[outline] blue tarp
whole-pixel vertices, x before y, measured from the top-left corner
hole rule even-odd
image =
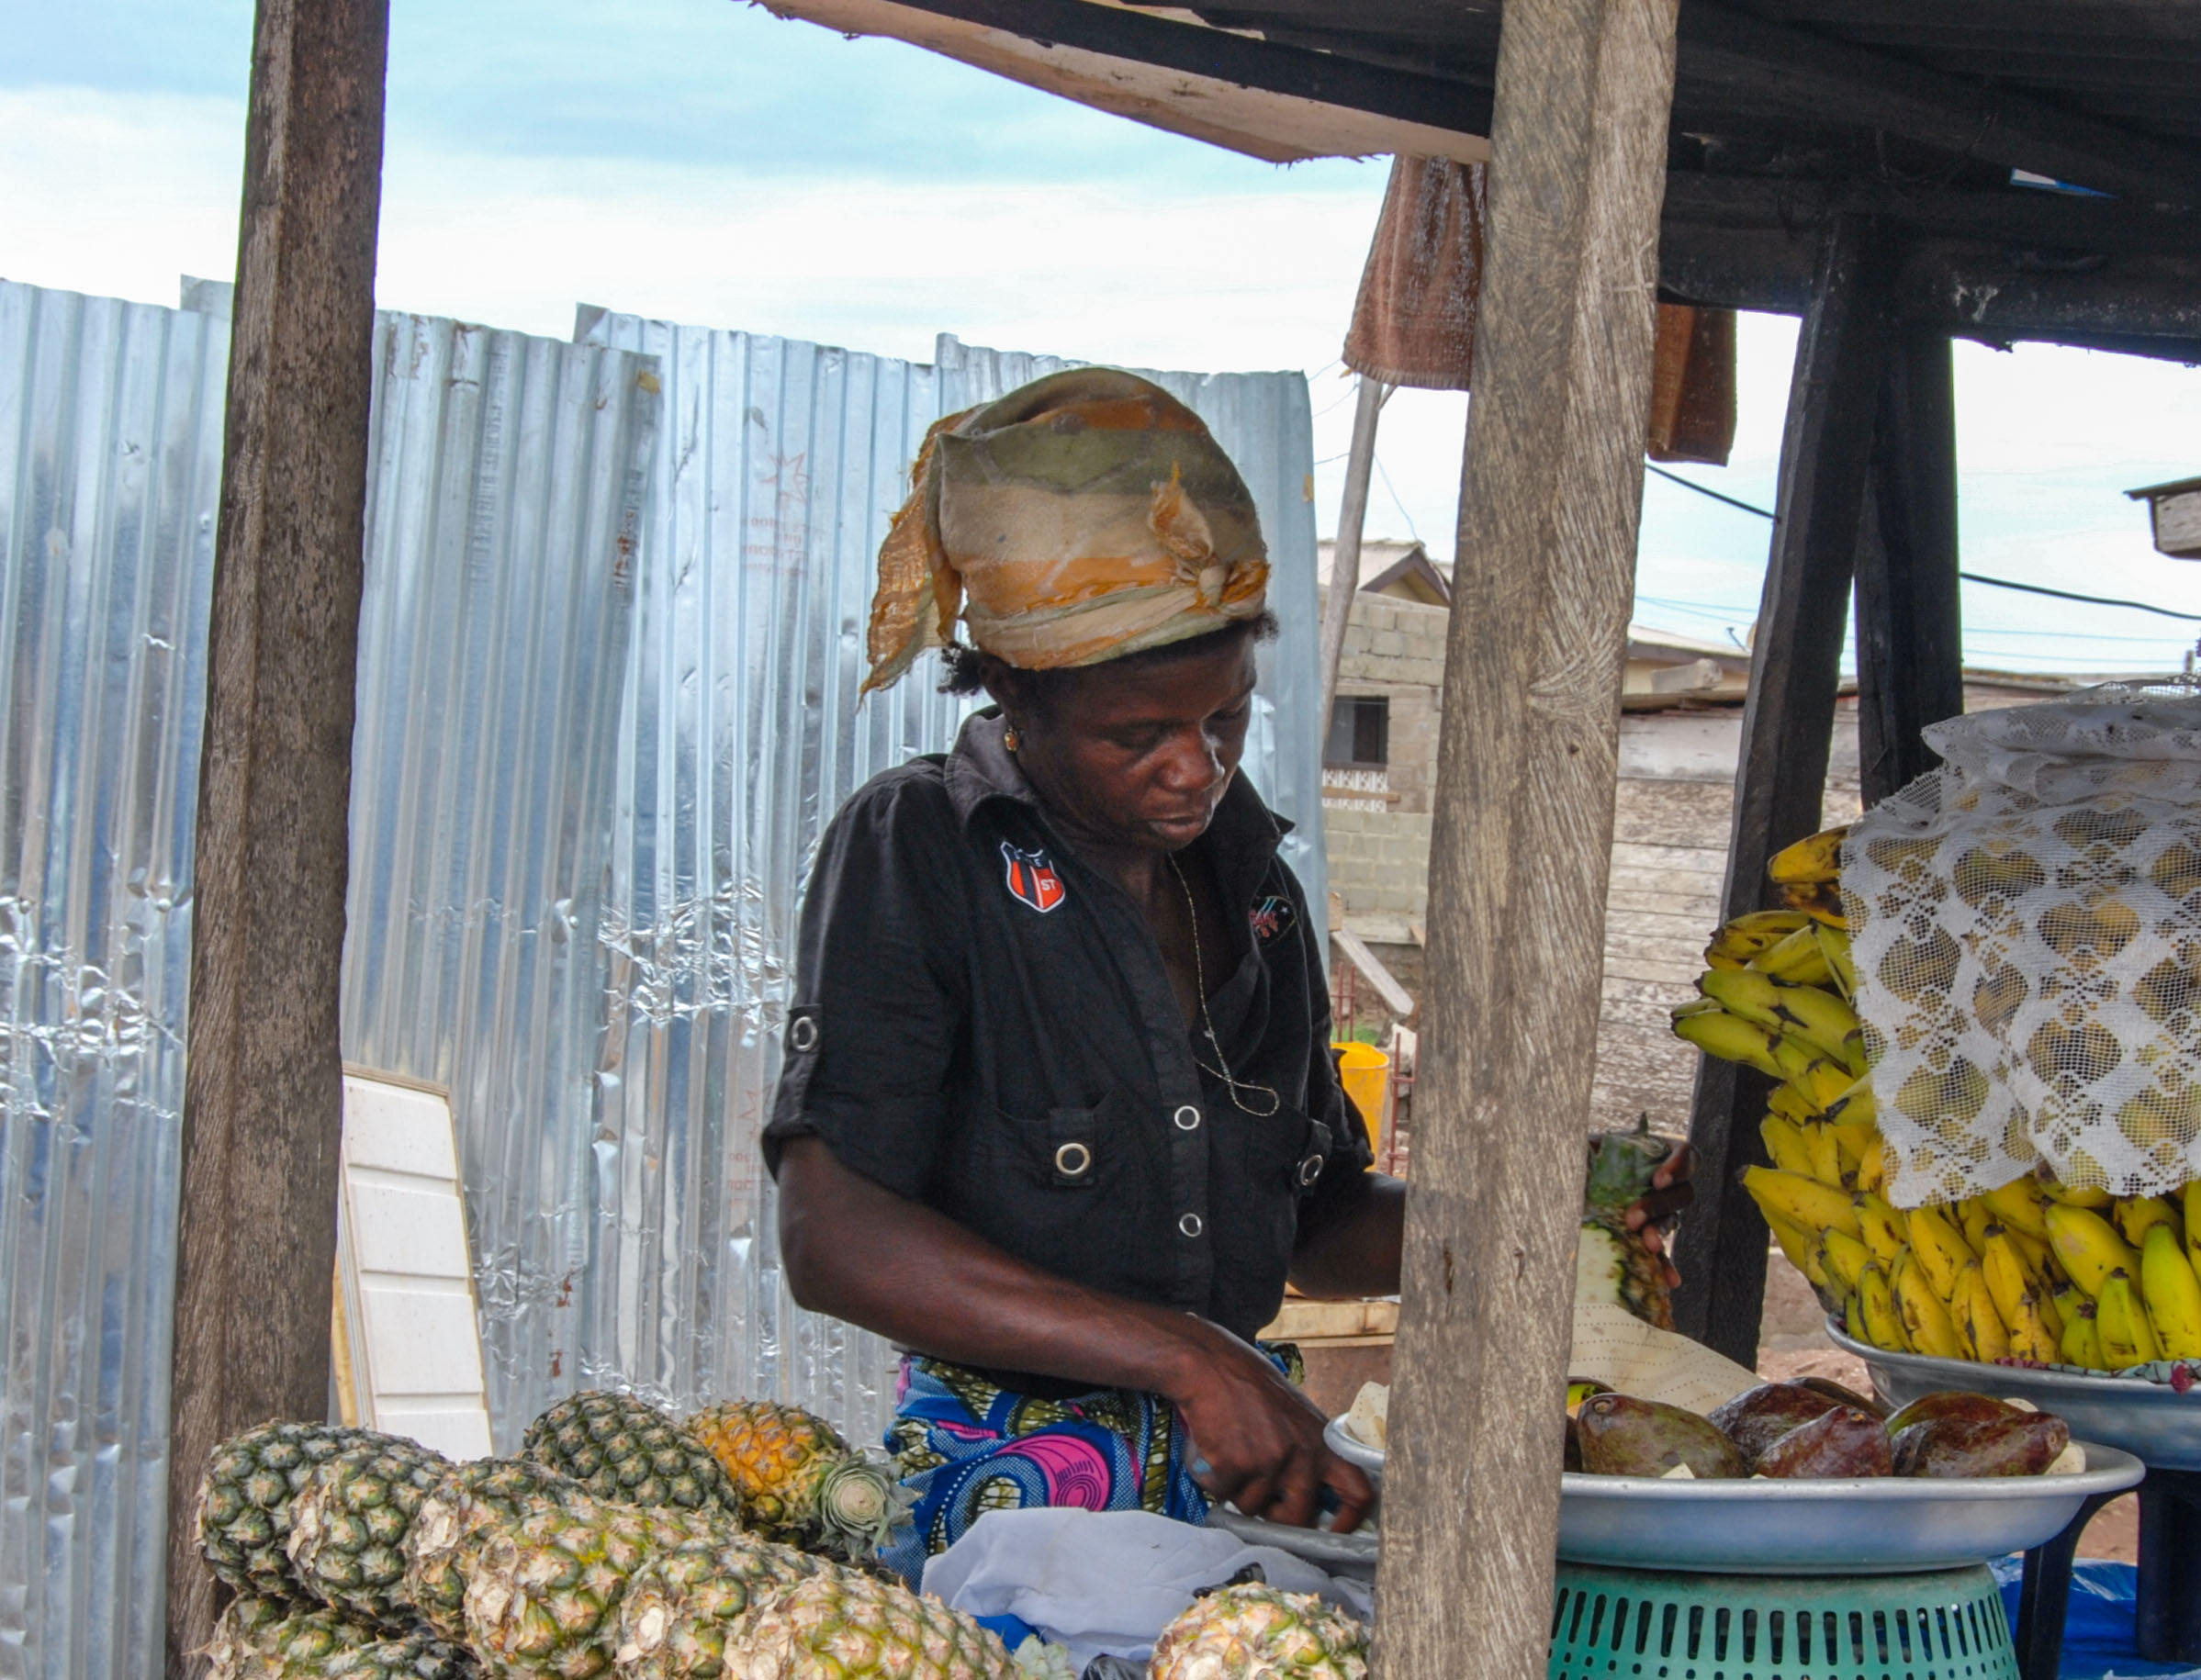
[[[2075,1563],[2067,1614],[2061,1674],[2063,1680],[2128,1680],[2140,1676],[2201,1676],[2201,1670],[2188,1664],[2150,1663],[2139,1659],[2135,1651],[2137,1572],[2133,1564],[2083,1558]],[[2014,1556],[1995,1562],[1993,1567],[2014,1634],[2017,1621],[2023,1558]]]

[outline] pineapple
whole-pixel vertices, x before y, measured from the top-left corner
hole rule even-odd
[[[690,1417],[686,1428],[705,1445],[741,1492],[747,1527],[769,1539],[857,1562],[874,1554],[902,1520],[914,1497],[896,1484],[888,1467],[853,1450],[833,1428],[802,1408],[762,1401],[723,1403]]]
[[[590,1390],[564,1400],[536,1419],[527,1429],[521,1456],[578,1481],[595,1497],[642,1506],[740,1514],[740,1496],[713,1455],[687,1433],[668,1416],[634,1395]]]
[[[448,1641],[463,1642],[466,1637],[464,1605],[466,1584],[492,1529],[543,1506],[593,1506],[578,1483],[531,1463],[486,1458],[457,1466],[422,1501],[404,1538],[405,1573],[399,1594],[431,1630]]]
[[[760,1598],[834,1567],[804,1553],[741,1533],[713,1548],[678,1551],[644,1563],[630,1579],[620,1602],[616,1661],[621,1680],[723,1680],[727,1639]]]
[[[839,1566],[772,1597],[755,1612],[724,1652],[726,1680],[1024,1680],[1000,1639],[968,1615],[904,1587]]]
[[[286,1554],[292,1502],[319,1466],[351,1447],[369,1441],[393,1439],[363,1430],[289,1422],[269,1422],[224,1440],[211,1454],[197,1493],[195,1518],[200,1550],[216,1578],[241,1593],[303,1598]]]
[[[363,1442],[321,1463],[291,1503],[287,1553],[296,1580],[312,1598],[360,1619],[409,1631],[414,1618],[401,1585],[404,1537],[425,1498],[454,1468],[443,1456],[410,1441],[395,1439]]]
[[[305,1611],[285,1602],[246,1594],[233,1600],[218,1620],[213,1639],[205,1653],[209,1661],[208,1680],[471,1680],[477,1671],[468,1655],[420,1631],[397,1636],[331,1610]]]
[[[580,1495],[527,1500],[514,1516],[493,1510],[472,1525],[479,1529],[478,1551],[465,1570],[464,1616],[467,1644],[489,1669],[516,1676],[555,1675],[561,1680],[592,1680],[611,1668],[617,1647],[619,1604],[628,1582],[646,1564],[684,1551],[716,1551],[737,1540],[742,1532],[729,1518],[667,1508],[651,1509]]]
[[[1228,1586],[1198,1599],[1165,1630],[1153,1649],[1150,1680],[1365,1680],[1369,1635],[1365,1626],[1312,1595],[1291,1594],[1262,1584]]]
[[[1673,1329],[1670,1295],[1661,1258],[1650,1252],[1624,1223],[1627,1209],[1649,1192],[1653,1176],[1675,1146],[1671,1140],[1651,1134],[1646,1114],[1634,1130],[1604,1134],[1593,1139],[1578,1249],[1577,1299],[1613,1301],[1639,1318],[1663,1329]]]

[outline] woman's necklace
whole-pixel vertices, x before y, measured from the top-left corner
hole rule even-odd
[[[1280,1095],[1273,1088],[1237,1081],[1229,1070],[1207,1006],[1203,961],[1197,924],[1196,904],[1188,882],[1173,853],[1167,859],[1184,895],[1192,937],[1197,994],[1204,1033],[1220,1066],[1210,1067],[1195,1057],[1196,1066],[1222,1081],[1235,1106],[1252,1116],[1264,1118],[1275,1114],[1281,1107]],[[1265,1097],[1268,1105],[1264,1108],[1251,1107],[1240,1095],[1241,1092]]]

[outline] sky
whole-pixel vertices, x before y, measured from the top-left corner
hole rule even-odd
[[[565,337],[582,301],[688,322],[803,338],[926,361],[941,331],[974,344],[1144,366],[1210,371],[1298,368],[1311,380],[1321,530],[1331,530],[1353,413],[1353,384],[1336,361],[1387,173],[1386,161],[1331,160],[1279,168],[1074,106],[895,42],[855,40],[732,0],[394,0],[377,294],[381,304]],[[173,305],[180,274],[232,274],[252,14],[250,0],[0,0],[9,42],[0,74],[0,276]],[[2201,566],[2156,555],[2128,487],[2201,473],[2201,370],[2078,350],[1957,346],[1962,556],[1967,571],[2201,613]],[[1637,588],[1639,622],[1716,642],[1746,636],[1765,570],[1769,521],[1647,476]],[[1965,585],[1967,661],[2018,670],[2172,670],[2201,625]],[[1366,534],[1421,537],[1438,559],[1451,557],[1466,398],[1402,389],[1385,409]],[[1735,498],[1769,508],[1796,329],[1786,317],[1742,318],[1737,443],[1729,465],[1679,470]]]

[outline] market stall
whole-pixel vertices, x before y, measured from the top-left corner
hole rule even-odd
[[[870,28],[909,12],[1278,95],[1297,138],[1282,156],[1353,149],[1364,124],[1325,125],[1324,111],[1381,113],[1488,141],[1491,243],[1467,446],[1429,916],[1422,1065],[1378,1579],[1387,1607],[1374,1656],[1387,1674],[1529,1676],[1552,1656],[1554,1589],[1581,1604],[1554,1402],[1574,1366],[1574,1294],[1615,739],[1659,295],[1708,306],[1788,308],[1804,316],[1746,722],[1728,890],[1729,916],[1768,909],[1776,853],[1817,827],[1846,607],[1854,588],[1870,800],[1908,783],[1930,760],[1920,730],[1959,708],[1952,401],[1947,342],[2032,338],[2191,359],[2201,341],[2187,207],[2201,197],[2195,125],[2183,85],[2133,95],[2125,66],[2153,50],[2191,53],[2195,26],[2127,9],[1982,20],[1960,5],[1892,25],[1867,0],[1745,9],[1658,0],[1513,0],[1504,8],[1197,7],[1202,22],[1079,0],[869,7]],[[336,992],[387,7],[265,1],[257,26],[200,818],[175,1384],[171,1671],[181,1675],[213,1625],[193,1496],[211,1449],[264,1417],[320,1416],[327,1373],[340,1070]],[[1698,1092],[1695,1138],[1709,1194],[1687,1237],[1677,1324],[1713,1353],[1754,1359],[1767,1254],[1740,1169],[1761,1161],[1762,1075],[1710,1068]],[[1766,1490],[1648,1494],[1621,1506],[1623,1526],[1681,1499],[1690,1528],[1725,1540]],[[845,1573],[825,1576],[773,1636],[790,1649],[873,1599]],[[516,1651],[559,1639],[505,1558],[482,1577]],[[2119,196],[2044,195],[2012,182],[2013,170]],[[2176,1551],[2191,1520],[2158,1500],[2154,1529]],[[1922,1502],[1931,1482],[1879,1478],[1892,1492],[1858,1496]],[[675,1442],[687,1484],[711,1484],[710,1466]],[[566,1536],[585,1551],[606,1528],[592,1518]],[[582,1470],[592,1425],[559,1447]],[[1666,1584],[1668,1628],[1691,1589]]]

